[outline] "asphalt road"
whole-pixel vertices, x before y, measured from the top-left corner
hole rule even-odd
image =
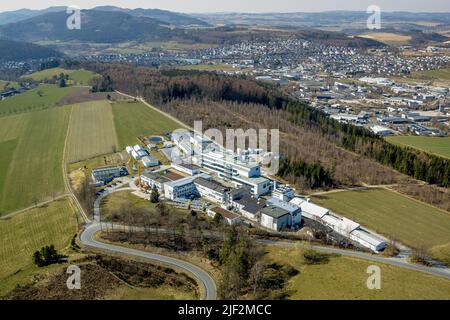
[[[200,282],[203,287],[203,291],[205,294],[205,300],[217,300],[217,288],[214,280],[207,272],[196,266],[188,262],[174,258],[151,253],[147,252],[124,247],[109,244],[100,242],[94,239],[94,234],[101,230],[100,224],[94,223],[87,226],[85,230],[80,234],[80,239],[83,244],[89,247],[134,256],[170,265],[183,270],[194,276]]]
[[[309,246],[314,250],[326,253],[331,253],[372,261],[376,263],[381,263],[390,265],[406,269],[427,273],[435,276],[444,277],[450,280],[450,269],[446,267],[438,268],[440,267],[429,267],[417,264],[413,264],[405,259],[384,257],[361,252],[328,247],[318,246]],[[299,246],[305,247],[307,246],[298,243],[269,240],[259,239],[254,241],[261,244],[278,246],[288,248],[293,248]]]

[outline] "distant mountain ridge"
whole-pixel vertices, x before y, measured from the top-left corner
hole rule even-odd
[[[132,40],[153,41],[157,41],[170,40],[174,38],[183,36],[183,30],[176,28],[169,28],[165,22],[151,18],[134,16],[123,12],[117,11],[81,10],[81,30],[69,30],[66,26],[68,16],[66,12],[52,12],[41,15],[25,20],[0,26],[0,39],[17,40],[28,42],[49,41],[78,41],[90,43],[115,43]]]
[[[202,26],[206,26],[209,24],[204,21],[186,14],[157,9],[144,9],[140,8],[136,9],[129,9],[112,6],[99,6],[89,10],[95,11],[118,12],[126,13],[133,16],[140,17],[146,17],[156,19],[171,25],[180,26],[188,26],[193,25]],[[21,9],[16,11],[0,12],[0,25],[2,25],[24,21],[28,19],[44,15],[48,13],[61,12],[65,12],[68,8],[63,6],[59,6],[57,7],[50,7],[46,9],[40,10]]]

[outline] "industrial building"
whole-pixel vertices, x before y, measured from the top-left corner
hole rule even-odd
[[[231,153],[212,151],[210,152],[205,152],[199,157],[195,158],[196,162],[203,167],[213,171],[223,180],[232,182],[238,186],[246,186],[250,187],[253,194],[258,197],[269,193],[273,190],[273,185],[272,181],[261,176],[261,170],[260,165],[256,163],[246,162],[239,160],[237,156]]]
[[[194,182],[197,191],[200,196],[211,201],[221,203],[225,203],[228,199],[228,194],[231,188],[224,187],[219,183],[213,180],[208,180],[200,177],[195,179]]]
[[[284,229],[289,227],[290,219],[290,215],[289,211],[273,206],[269,206],[261,209],[261,219],[260,224],[264,227],[274,231],[280,231]]]
[[[102,167],[93,169],[91,175],[94,182],[95,183],[107,183],[118,177],[125,176],[128,174],[127,170],[125,167],[113,166],[105,166],[107,167]]]
[[[284,210],[288,212],[290,216],[289,218],[288,225],[289,227],[294,228],[298,227],[301,223],[301,216],[302,218],[301,208],[288,202],[281,200],[277,198],[272,198],[267,201],[267,205],[279,208]]]
[[[321,223],[329,227],[337,233],[375,252],[381,251],[385,249],[386,245],[385,241],[378,236],[365,229],[355,222],[349,219],[337,215],[333,213],[328,209],[316,205],[307,200],[300,198],[295,198],[290,201],[290,204],[298,206],[302,211],[303,216]]]

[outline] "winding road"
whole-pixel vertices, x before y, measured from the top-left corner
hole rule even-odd
[[[217,290],[215,282],[211,276],[205,271],[195,265],[185,261],[170,257],[133,249],[105,243],[97,241],[94,236],[96,232],[101,231],[101,224],[94,222],[87,226],[80,236],[80,239],[83,244],[89,247],[112,252],[125,254],[150,260],[173,266],[179,269],[186,271],[194,276],[202,285],[206,300],[217,300]]]

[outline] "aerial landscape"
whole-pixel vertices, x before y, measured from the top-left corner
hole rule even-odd
[[[214,309],[195,309],[185,301],[256,301],[353,300],[450,300],[450,5],[442,1],[389,7],[388,2],[350,4],[337,8],[326,0],[309,7],[287,1],[261,3],[251,0],[243,3],[217,1],[217,8],[202,3],[189,8],[181,1],[114,1],[98,4],[93,1],[79,1],[78,7],[64,1],[58,7],[42,0],[38,6],[27,1],[0,5],[0,301],[59,300],[111,300],[184,301],[173,313],[212,316]],[[245,315],[270,315],[270,306],[264,302],[255,309],[245,309]]]

